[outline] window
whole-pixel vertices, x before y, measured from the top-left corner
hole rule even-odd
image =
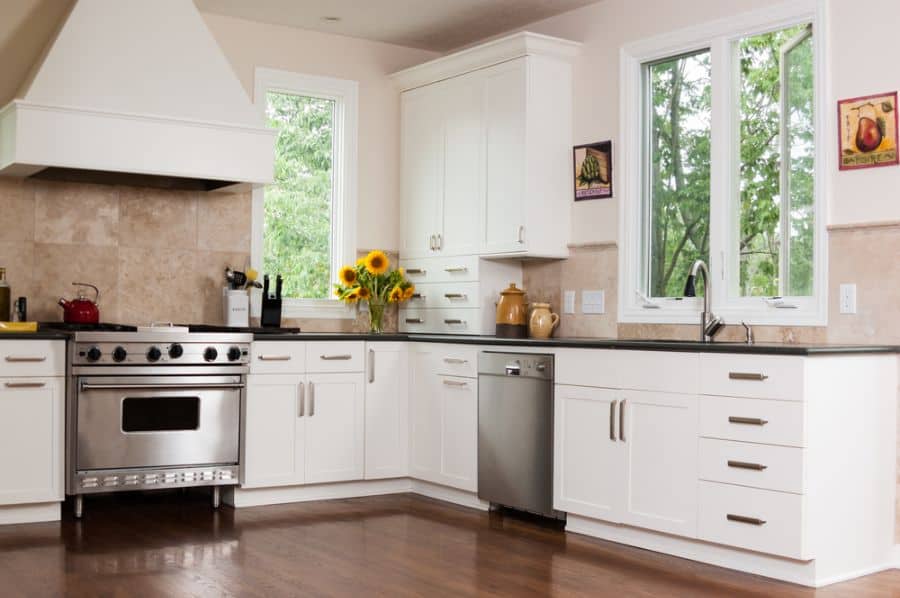
[[[256,100],[268,126],[277,129],[274,182],[263,189],[254,191],[252,262],[255,268],[273,279],[277,273],[283,275],[283,316],[288,317],[352,317],[352,312],[332,298],[332,287],[341,264],[355,262],[356,156],[357,82],[310,76],[259,68],[256,73]]]
[[[823,128],[818,99],[824,96],[816,68],[823,50],[815,26],[819,21],[816,2],[794,3],[627,46],[622,51],[622,117],[624,189],[620,249],[620,319],[626,322],[695,322],[702,299],[682,296],[691,263],[700,258],[710,266],[712,309],[732,324],[745,320],[760,324],[821,325],[826,320],[823,217],[819,164],[825,163],[817,141]]]

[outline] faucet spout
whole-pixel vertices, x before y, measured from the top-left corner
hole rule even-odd
[[[703,342],[712,342],[715,336],[725,324],[723,319],[715,316],[710,310],[710,278],[708,266],[703,260],[696,260],[691,266],[685,287],[684,297],[696,297],[696,282],[697,276],[702,274],[704,291],[703,300],[703,309],[700,315],[700,340]]]

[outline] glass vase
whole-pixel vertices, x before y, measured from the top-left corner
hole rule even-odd
[[[385,305],[383,301],[370,300],[368,303],[368,307],[370,319],[370,334],[380,334],[384,332],[383,323]]]

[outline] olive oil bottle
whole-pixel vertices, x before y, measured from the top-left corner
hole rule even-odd
[[[6,272],[5,268],[0,268],[0,321],[9,321],[11,312],[11,290],[6,278]]]

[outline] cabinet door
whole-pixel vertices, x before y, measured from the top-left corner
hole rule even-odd
[[[367,345],[367,380],[365,394],[365,479],[379,479],[408,476],[408,461],[409,436],[407,379],[408,375],[408,352],[405,343],[374,342]]]
[[[619,397],[614,390],[557,385],[555,389],[554,446],[554,509],[615,522],[620,521],[624,498],[625,477],[623,443],[618,440],[618,416],[616,408]]]
[[[695,537],[697,528],[698,429],[697,396],[655,392],[627,391],[622,394],[623,430],[621,436],[625,450],[626,484],[625,502],[622,521],[627,524],[684,536]]]
[[[363,479],[364,472],[364,373],[349,374],[324,374],[308,375],[306,409],[306,483],[315,483],[355,480]]]
[[[301,484],[305,481],[305,430],[304,377],[297,375],[248,375],[247,390],[244,409],[243,470],[242,486],[249,488]]]
[[[443,192],[440,229],[439,250],[440,255],[473,255],[478,253],[480,232],[478,224],[480,208],[483,204],[484,182],[483,178],[484,168],[483,93],[484,79],[481,70],[442,82],[444,108],[444,157]]]
[[[477,385],[475,379],[439,376],[439,388],[441,408],[441,477],[446,485],[472,492],[477,491]]]
[[[401,197],[402,235],[400,252],[405,258],[424,257],[433,254],[431,237],[439,232],[439,215],[443,184],[443,165],[444,135],[442,119],[442,104],[439,92],[434,86],[428,86],[402,93],[401,101]]]
[[[527,94],[526,59],[520,58],[485,70],[484,107],[486,154],[485,170],[486,192],[483,214],[483,234],[480,251],[487,254],[524,251],[526,247],[525,212],[526,117]]]
[[[438,483],[442,482],[441,475],[441,398],[439,391],[435,363],[435,354],[432,348],[419,345],[410,348],[409,400],[410,414],[410,444],[409,448],[410,476],[415,478]]]
[[[0,378],[0,473],[0,505],[57,501],[63,500],[62,472],[63,450],[63,423],[64,383],[62,378]]]

